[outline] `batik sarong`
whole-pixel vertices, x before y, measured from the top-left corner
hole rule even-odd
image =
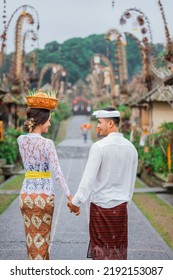
[[[43,193],[41,194],[29,194],[25,193],[20,195],[20,207],[24,221],[25,232],[26,238],[26,243],[28,259],[33,260],[49,260],[49,253],[50,235],[53,216],[54,206],[54,195],[49,196]]]
[[[90,223],[89,227],[90,235],[90,242],[88,250],[88,257],[97,260],[126,260],[127,258],[128,232],[128,221],[127,206],[127,202],[112,208],[104,208],[94,205],[96,204],[91,203],[90,208]]]

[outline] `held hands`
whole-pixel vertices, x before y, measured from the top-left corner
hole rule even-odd
[[[78,216],[80,213],[80,207],[73,205],[71,201],[70,200],[67,204],[67,206],[68,206],[71,213],[72,213],[72,212],[76,214],[74,215]]]
[[[72,213],[72,212],[76,214],[74,215],[78,216],[80,213],[80,207],[76,206],[72,204],[72,198],[74,198],[70,195],[67,197],[69,201],[67,204],[67,206],[68,206],[71,213]]]

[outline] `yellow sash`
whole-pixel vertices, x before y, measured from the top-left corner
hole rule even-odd
[[[28,179],[32,179],[47,178],[51,178],[51,172],[47,171],[49,172],[32,171],[26,171],[25,174],[25,178]]]

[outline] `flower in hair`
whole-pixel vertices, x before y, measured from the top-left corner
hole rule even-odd
[[[30,118],[28,121],[28,124],[29,132],[32,132],[35,125],[34,118]]]

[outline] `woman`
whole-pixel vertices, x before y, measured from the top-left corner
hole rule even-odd
[[[51,227],[53,215],[54,207],[53,180],[59,188],[61,188],[70,202],[72,198],[59,164],[54,144],[52,140],[42,137],[42,133],[47,133],[50,126],[50,110],[33,108],[27,108],[27,119],[24,124],[24,128],[28,133],[25,135],[18,136],[18,141],[19,149],[25,171],[25,177],[20,194],[20,206],[24,221],[26,240],[28,258],[33,260],[44,259],[42,260],[49,259],[49,254],[48,250],[49,248]]]

